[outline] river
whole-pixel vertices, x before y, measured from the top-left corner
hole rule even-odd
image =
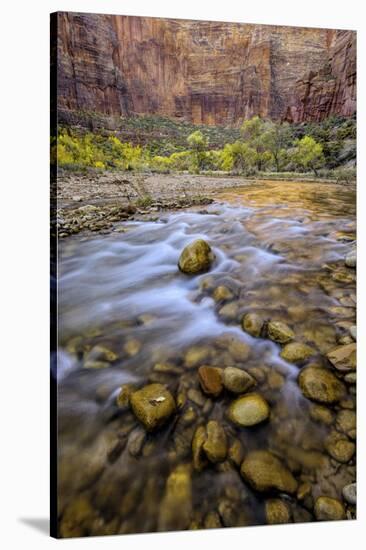
[[[58,383],[59,391],[59,509],[63,536],[143,532],[162,530],[161,508],[168,476],[178,465],[191,463],[190,443],[196,426],[213,419],[221,423],[230,441],[239,440],[245,453],[254,449],[269,449],[288,465],[299,484],[311,484],[313,499],[322,494],[340,499],[342,486],[355,480],[355,464],[335,464],[325,451],[325,441],[334,426],[315,421],[311,402],[303,396],[297,382],[299,367],[280,358],[281,346],[267,338],[254,338],[241,329],[240,319],[252,311],[267,319],[286,322],[295,333],[295,339],[313,347],[318,354],[308,362],[324,365],[326,353],[347,337],[349,327],[355,324],[355,272],[343,264],[355,238],[355,188],[329,184],[282,182],[259,183],[246,188],[220,191],[207,209],[162,213],[156,221],[130,221],[115,225],[116,230],[107,235],[78,235],[60,241],[58,265],[59,273],[58,319],[59,323]],[[265,524],[264,497],[244,483],[237,468],[228,460],[191,473],[189,500],[181,505],[189,507],[189,525],[173,524],[170,528],[197,528],[215,526],[215,521],[224,526]],[[219,367],[235,366],[246,370],[258,380],[256,390],[270,403],[270,420],[252,428],[238,428],[229,421],[225,412],[233,398],[227,391],[214,399],[201,394],[196,369],[201,363]],[[185,394],[185,404],[161,430],[143,437],[141,448],[132,456],[127,445],[131,434],[142,433],[138,422],[130,410],[117,409],[116,397],[122,384],[142,386],[151,382],[165,383],[174,396]],[[177,264],[182,248],[199,237],[209,242],[217,258],[208,273],[190,277],[178,271]],[[313,521],[312,501],[281,495],[291,511],[292,522]],[[331,413],[336,414],[340,406],[348,410],[355,407],[354,387],[348,386],[348,396]],[[225,302],[213,300],[214,289],[220,285],[230,289],[231,298]],[[187,354],[202,349],[202,361],[187,368]],[[249,346],[250,354],[244,360],[240,357],[238,342]],[[193,411],[190,422],[179,422],[188,409]],[[74,526],[71,516],[83,518]],[[189,389],[194,389],[191,399],[186,396]]]

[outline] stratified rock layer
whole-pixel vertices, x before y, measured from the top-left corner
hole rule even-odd
[[[276,119],[286,118],[293,121],[320,120],[332,114],[351,116],[356,110],[356,32],[349,31],[181,20],[94,14],[58,13],[58,103],[60,120],[68,120],[76,111],[92,111],[105,115],[125,116],[150,113],[187,120],[196,123],[233,125],[256,114]]]

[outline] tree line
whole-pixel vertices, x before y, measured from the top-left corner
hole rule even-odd
[[[325,141],[318,140],[312,135],[306,134],[296,138],[293,126],[285,122],[275,122],[255,116],[249,120],[244,121],[240,129],[240,138],[217,149],[210,148],[209,137],[199,129],[194,131],[186,138],[186,149],[169,154],[157,155],[152,152],[147,145],[143,146],[122,141],[115,135],[104,135],[90,132],[78,133],[69,128],[61,129],[51,148],[52,160],[62,167],[90,167],[98,169],[141,170],[148,170],[156,172],[185,171],[196,173],[207,171],[223,171],[235,174],[252,175],[258,172],[270,171],[283,172],[312,172],[317,176],[319,170],[326,165],[324,146]]]

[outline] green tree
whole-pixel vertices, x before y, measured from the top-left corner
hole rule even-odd
[[[255,164],[257,160],[257,156],[256,151],[247,144],[240,141],[237,141],[232,144],[226,144],[221,154],[221,165],[224,170],[240,173],[248,172]]]
[[[317,170],[325,165],[325,160],[323,152],[323,148],[321,144],[316,142],[314,138],[310,136],[304,136],[303,138],[295,142],[294,159],[297,165],[301,168],[305,170],[312,169],[317,177],[318,173]]]
[[[271,153],[277,172],[281,170],[286,162],[288,157],[287,152],[287,148],[290,147],[292,135],[290,127],[288,123],[279,123],[271,122],[267,124],[265,131],[261,136],[262,142],[266,150]]]
[[[271,153],[268,149],[268,139],[269,123],[265,121],[258,116],[255,116],[250,119],[245,121],[244,122],[241,127],[241,133],[243,140],[247,143],[249,147],[255,150],[256,154],[255,163],[259,171],[266,167],[272,159]]]
[[[208,138],[203,135],[201,131],[197,130],[189,135],[187,139],[187,142],[192,152],[193,158],[194,170],[198,172],[203,168],[206,155],[206,151],[209,142]]]

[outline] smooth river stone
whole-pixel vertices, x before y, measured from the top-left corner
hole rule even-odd
[[[278,343],[284,344],[288,343],[294,339],[295,335],[291,328],[283,322],[277,321],[270,321],[267,326],[268,336],[270,339]]]
[[[256,490],[260,492],[275,490],[291,494],[296,492],[298,484],[290,471],[278,458],[268,451],[262,450],[250,452],[244,460],[241,466],[241,474],[246,481]]]
[[[307,359],[317,353],[316,350],[305,344],[297,342],[292,342],[285,345],[280,354],[281,358],[290,363],[300,364]]]
[[[173,397],[163,384],[150,384],[135,392],[130,397],[130,404],[135,415],[144,425],[147,430],[151,431],[159,427],[166,422],[175,411],[175,402]]]
[[[249,334],[254,337],[260,337],[261,335],[264,324],[264,319],[259,315],[255,313],[249,313],[244,315],[242,319],[242,329]]]
[[[330,361],[335,368],[341,372],[345,372],[354,371],[356,368],[356,343],[352,343],[340,346],[330,351],[327,355],[328,360]]]
[[[218,368],[214,367],[206,366],[202,366],[198,369],[198,373],[200,385],[204,393],[216,397],[220,394],[223,389],[222,370]]]
[[[228,367],[224,369],[223,376],[223,381],[225,388],[233,393],[244,393],[256,385],[256,381],[250,374],[243,370],[235,367]]]
[[[345,386],[330,370],[316,367],[309,367],[302,369],[298,377],[298,382],[304,396],[315,401],[326,404],[331,404],[340,401],[345,394],[346,391]]]
[[[314,508],[314,513],[317,520],[320,521],[341,520],[346,518],[345,511],[343,504],[337,499],[332,498],[324,496],[319,496],[316,501]]]
[[[232,402],[228,410],[228,416],[231,421],[237,425],[244,427],[252,426],[261,423],[269,417],[270,412],[270,408],[268,404],[261,395],[254,393],[240,397]]]
[[[198,239],[185,247],[180,256],[178,264],[179,269],[184,273],[189,274],[196,274],[208,271],[215,258],[215,256],[207,242],[202,239]]]

